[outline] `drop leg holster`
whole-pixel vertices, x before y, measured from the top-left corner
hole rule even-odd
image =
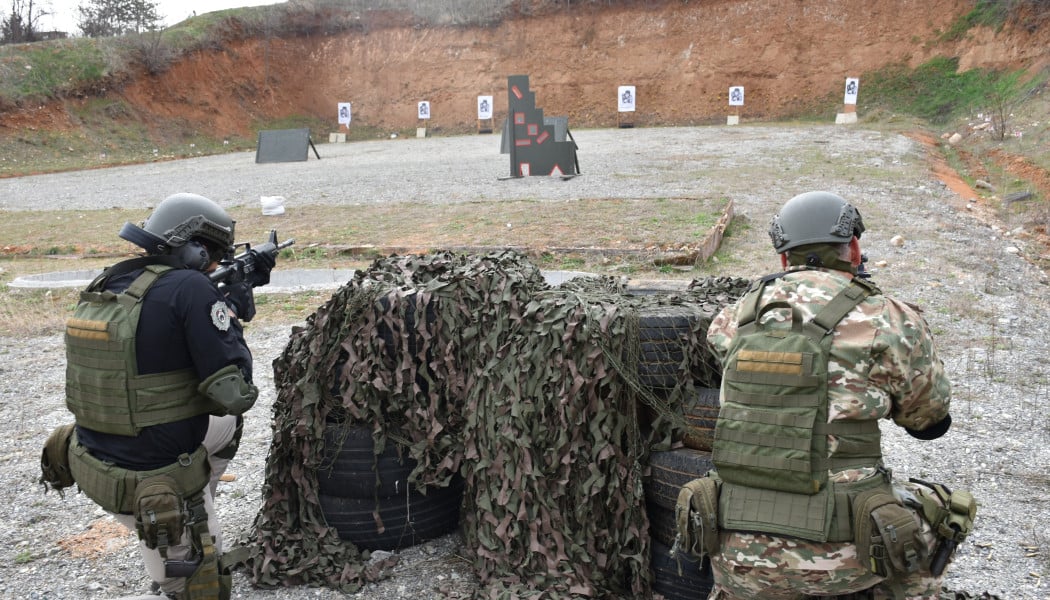
[[[203,493],[198,493],[186,500],[186,529],[189,531],[192,551],[189,557],[179,560],[165,559],[165,577],[186,579],[185,589],[180,596],[180,600],[230,600],[232,590],[232,578],[229,565],[220,556],[208,527],[208,516],[205,506]]]
[[[199,494],[187,504],[190,520],[187,525],[191,533],[193,552],[189,561],[176,561],[181,564],[166,563],[166,574],[170,577],[184,576],[186,580],[185,596],[187,600],[229,600],[231,592],[231,582],[229,574],[221,573],[219,556],[212,537],[208,529],[208,517],[204,504],[203,494]],[[192,566],[192,572],[186,575],[181,574],[180,569],[186,566]]]

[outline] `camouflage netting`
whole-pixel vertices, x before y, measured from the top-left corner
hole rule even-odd
[[[456,476],[466,481],[461,527],[485,596],[493,598],[650,597],[649,537],[642,482],[650,450],[669,447],[684,424],[679,406],[689,385],[717,385],[718,372],[705,348],[704,333],[715,312],[742,294],[749,282],[728,278],[703,279],[679,294],[625,294],[621,281],[608,277],[580,278],[552,288],[537,268],[520,254],[505,252],[478,256],[446,253],[382,258],[345,285],[294,332],[284,352],[275,362],[274,436],[267,461],[264,500],[249,543],[253,580],[258,586],[321,585],[351,591],[380,576],[381,564],[366,568],[366,556],[327,526],[319,504],[316,471],[322,459],[325,423],[366,424],[373,429],[377,454],[390,442],[403,446],[418,463],[411,477],[417,487],[446,486]],[[639,328],[647,314],[658,314],[667,307],[689,307],[690,321],[673,390],[655,394],[638,380]],[[640,403],[654,408],[643,419]]]

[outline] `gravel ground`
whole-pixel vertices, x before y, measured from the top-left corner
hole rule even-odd
[[[259,195],[283,195],[289,212],[306,203],[453,202],[486,199],[534,198],[552,201],[551,210],[569,209],[574,198],[710,196],[732,198],[744,226],[727,243],[731,253],[709,273],[752,277],[776,268],[765,231],[769,217],[789,196],[811,189],[835,190],[859,207],[869,228],[862,241],[884,291],[924,306],[954,386],[953,429],[942,439],[922,444],[890,425],[884,426],[886,459],[898,477],[920,476],[972,491],[981,503],[975,532],[961,548],[945,582],[952,589],[1026,599],[1050,599],[1050,538],[1046,497],[1050,496],[1050,425],[1044,415],[1050,399],[1048,292],[1046,275],[1023,260],[1025,241],[1014,223],[1001,224],[981,216],[981,207],[961,200],[931,176],[920,147],[903,136],[849,127],[738,126],[733,127],[575,131],[583,176],[568,181],[546,178],[500,181],[510,170],[495,137],[432,138],[318,146],[322,160],[256,166],[250,153],[72,173],[0,180],[0,210],[85,209],[150,206],[173,191],[201,192],[226,205],[257,204]],[[44,494],[37,482],[40,447],[50,430],[70,420],[62,402],[64,361],[60,335],[22,339],[0,339],[0,541],[0,598],[94,599],[143,592],[147,586],[131,534],[113,533],[111,520],[81,494]],[[257,512],[270,433],[268,416],[273,397],[272,373],[265,367],[282,351],[292,324],[247,328],[263,395],[249,416],[242,448],[229,470],[237,479],[221,485],[218,503],[227,540],[246,533]],[[388,578],[348,597],[375,600],[441,598],[478,588],[455,534],[398,553],[401,561]],[[256,590],[238,573],[234,598],[334,599],[348,596],[329,589]]]

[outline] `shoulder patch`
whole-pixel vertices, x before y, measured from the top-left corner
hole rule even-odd
[[[221,331],[227,331],[230,327],[230,318],[228,308],[224,301],[218,300],[211,306],[210,313],[212,322],[217,329]]]

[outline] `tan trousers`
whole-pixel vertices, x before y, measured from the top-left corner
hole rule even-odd
[[[207,450],[211,469],[211,480],[204,493],[205,508],[208,515],[208,528],[214,539],[216,552],[221,554],[222,548],[221,528],[213,507],[214,497],[219,479],[226,469],[230,460],[217,458],[213,454],[222,450],[232,441],[236,428],[237,416],[211,416],[208,429],[203,444]],[[164,593],[181,593],[185,587],[185,578],[165,578],[164,560],[158,551],[149,549],[140,540],[139,547],[147,572],[153,581],[159,583]],[[178,560],[188,558],[192,549],[187,529],[177,544],[168,547],[168,558]],[[135,531],[135,518],[131,515],[113,514],[117,521],[132,531]]]

